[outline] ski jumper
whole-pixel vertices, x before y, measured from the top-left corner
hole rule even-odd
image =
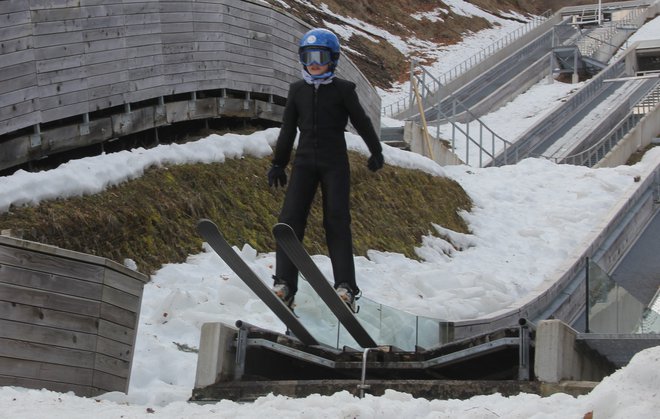
[[[359,102],[354,83],[334,77],[328,84],[310,84],[304,80],[291,83],[283,118],[283,122],[277,142],[272,163],[284,168],[289,162],[297,130],[301,131],[293,162],[289,184],[278,222],[289,224],[302,242],[312,202],[320,184],[322,195],[323,223],[327,246],[331,260],[335,284],[347,283],[355,293],[359,292],[355,278],[350,209],[350,170],[344,131],[349,120],[365,142],[372,155],[382,153],[382,148],[377,134],[370,119]],[[293,295],[297,290],[298,270],[278,246],[276,250],[276,278],[287,283]]]

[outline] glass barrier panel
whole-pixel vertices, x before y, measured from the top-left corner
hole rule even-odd
[[[596,333],[615,333],[619,334],[638,333],[649,333],[645,330],[649,330],[653,324],[656,328],[658,324],[657,318],[658,313],[639,301],[624,288],[615,282],[597,263],[590,261],[588,266],[589,274],[588,305],[587,309],[589,321],[589,332]]]
[[[414,351],[416,343],[417,328],[416,316],[387,306],[381,305],[381,314],[380,335],[378,341],[380,343],[387,344],[408,351]]]
[[[294,311],[298,317],[299,320],[318,341],[326,345],[337,348],[338,347],[339,324],[338,320],[329,308],[325,304],[321,303],[318,296],[308,283],[301,279],[298,284],[299,289],[296,295]]]
[[[639,333],[660,333],[660,290],[656,295],[651,303],[644,313],[642,319],[639,330]]]
[[[446,330],[448,326],[447,322],[425,317],[421,317],[417,316],[417,328],[416,345],[421,348],[428,349],[436,347],[448,342]]]
[[[446,342],[447,328],[448,323],[434,319],[417,316],[413,314],[380,304],[364,297],[359,300],[359,311],[356,316],[358,320],[379,346],[392,346],[407,351],[414,351],[418,346],[425,349],[436,347]],[[345,329],[326,305],[320,302],[319,298],[309,284],[301,279],[296,299],[295,312],[301,322],[309,331],[315,337],[322,343],[340,349],[345,346],[357,349],[361,348]]]

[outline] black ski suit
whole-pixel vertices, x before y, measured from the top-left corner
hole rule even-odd
[[[352,288],[355,294],[359,291],[355,278],[350,209],[350,170],[344,132],[349,119],[368,147],[372,155],[382,153],[382,148],[377,134],[370,119],[359,102],[354,83],[335,77],[331,83],[315,86],[303,80],[291,83],[282,125],[274,153],[273,164],[284,168],[289,162],[296,134],[296,127],[301,131],[289,183],[279,221],[290,225],[302,242],[311,205],[319,183],[322,191],[323,223],[334,275],[335,285],[346,283]],[[276,280],[285,281],[294,295],[297,290],[298,270],[278,246],[276,250]]]

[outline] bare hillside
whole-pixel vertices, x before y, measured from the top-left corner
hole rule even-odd
[[[381,30],[405,40],[413,38],[442,45],[449,45],[459,42],[467,31],[474,32],[491,27],[491,23],[482,17],[476,16],[468,16],[454,12],[448,5],[459,1],[445,2],[435,0],[314,0],[310,1],[290,0],[265,0],[265,1],[294,15],[316,27],[326,27],[333,30],[333,25],[346,26],[361,32],[362,36],[351,35],[349,39],[342,39],[345,47],[344,51],[359,67],[375,86],[386,89],[393,83],[406,78],[410,57],[403,54],[383,36]],[[504,19],[524,20],[526,16],[539,15],[548,10],[556,11],[562,7],[583,4],[593,4],[589,1],[563,0],[469,0],[464,3],[478,7],[484,11]],[[432,12],[438,19],[429,20],[421,15]]]

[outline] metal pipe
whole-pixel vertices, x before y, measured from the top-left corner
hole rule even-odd
[[[374,348],[365,348],[363,353],[363,357],[361,377],[361,382],[358,386],[358,389],[360,389],[360,398],[364,398],[365,390],[370,388],[370,385],[366,385],[365,383],[366,379],[366,367],[368,355],[369,351]]]
[[[521,318],[519,321],[520,330],[519,343],[519,361],[518,380],[530,380],[530,328],[533,329],[534,325],[525,318]]]

